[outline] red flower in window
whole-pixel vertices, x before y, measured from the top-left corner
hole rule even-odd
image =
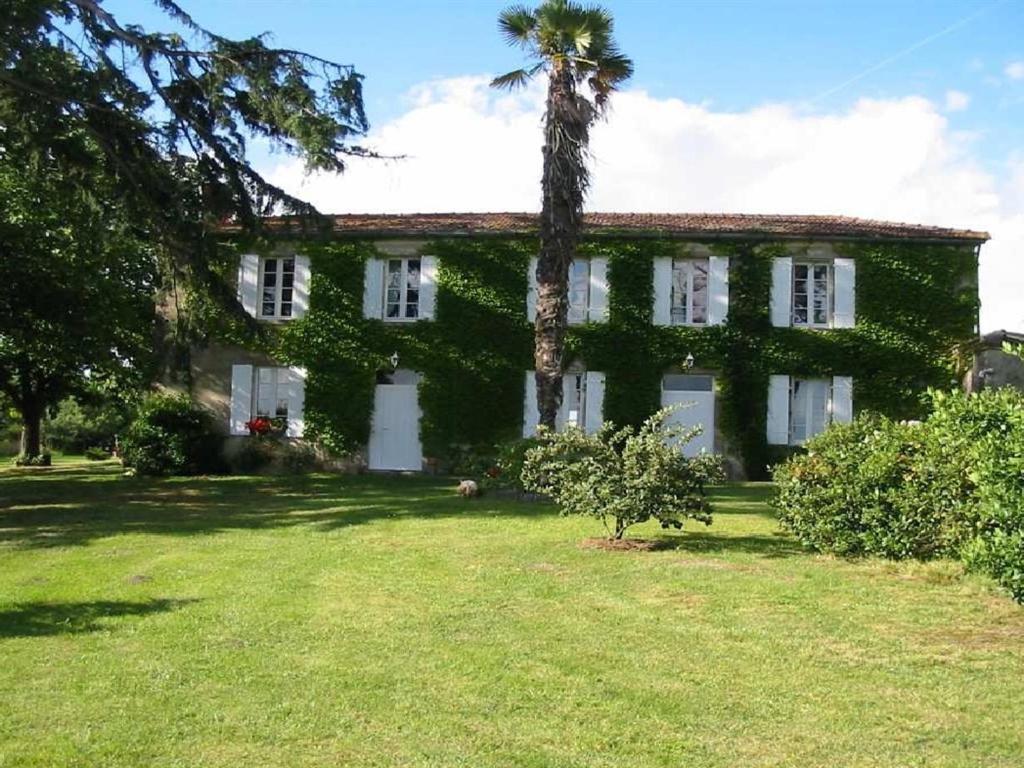
[[[257,417],[246,422],[246,426],[251,436],[264,436],[269,434],[274,430],[274,426],[270,419],[265,417]]]

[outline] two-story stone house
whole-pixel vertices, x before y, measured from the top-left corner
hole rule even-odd
[[[659,406],[686,403],[672,419],[704,430],[686,449],[721,452],[741,459],[755,476],[773,456],[865,408],[896,416],[912,415],[922,388],[947,385],[952,375],[943,350],[977,332],[977,255],[986,233],[836,217],[637,214],[588,214],[583,245],[570,273],[569,350],[560,422],[593,430],[605,420],[635,424]],[[192,353],[194,395],[215,412],[228,435],[247,436],[246,422],[258,414],[286,419],[290,438],[313,437],[338,451],[360,454],[370,470],[418,470],[466,449],[533,433],[538,419],[531,369],[537,217],[527,214],[336,216],[333,234],[315,238],[294,235],[283,221],[270,223],[271,237],[258,245],[240,243],[237,255],[238,296],[247,313],[275,326],[280,344],[260,352],[213,343]]]

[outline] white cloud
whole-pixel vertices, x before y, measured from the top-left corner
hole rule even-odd
[[[1012,80],[1020,80],[1024,79],[1024,61],[1015,61],[1007,64],[1004,70],[1005,75]]]
[[[593,186],[588,203],[589,210],[666,212],[681,211],[842,214],[991,231],[994,239],[981,250],[982,329],[1024,328],[1024,268],[1016,262],[1024,250],[1024,155],[1014,158],[1004,184],[972,161],[970,137],[952,131],[934,103],[917,97],[887,100],[862,100],[843,113],[806,114],[786,105],[768,105],[731,114],[676,99],[657,99],[640,90],[617,93],[609,119],[595,127],[593,138]],[[406,155],[406,160],[354,162],[345,176],[315,175],[306,178],[299,163],[287,162],[269,171],[270,179],[329,212],[411,212],[539,210],[542,87],[514,95],[491,92],[484,76],[428,83],[415,90],[407,113],[373,131],[367,143],[382,152]]]
[[[970,100],[970,95],[964,92],[956,90],[948,90],[945,95],[945,110],[948,112],[953,112],[965,110],[969,106]]]

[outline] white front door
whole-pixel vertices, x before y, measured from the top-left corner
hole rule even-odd
[[[683,447],[683,454],[689,457],[695,456],[703,450],[709,453],[714,452],[714,421],[715,401],[713,377],[705,375],[666,375],[663,379],[661,406],[666,407],[679,404],[683,406],[674,411],[666,421],[667,425],[680,425],[687,428],[699,426],[703,427],[703,432],[694,438]]]
[[[368,462],[370,470],[397,470],[422,471],[422,451],[419,433],[420,412],[418,402],[418,386],[414,384],[378,384],[375,389],[374,406],[368,452]]]

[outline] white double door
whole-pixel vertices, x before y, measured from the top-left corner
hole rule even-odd
[[[715,396],[712,376],[699,375],[667,375],[663,380],[661,403],[662,407],[681,405],[667,418],[666,425],[678,425],[688,428],[699,426],[703,429],[702,433],[683,446],[683,454],[690,457],[698,455],[702,450],[709,453],[714,452],[714,434]]]
[[[420,410],[418,402],[418,385],[414,383],[384,383],[375,385],[374,406],[368,450],[368,465],[371,470],[392,470],[421,471],[423,458],[420,437]]]

